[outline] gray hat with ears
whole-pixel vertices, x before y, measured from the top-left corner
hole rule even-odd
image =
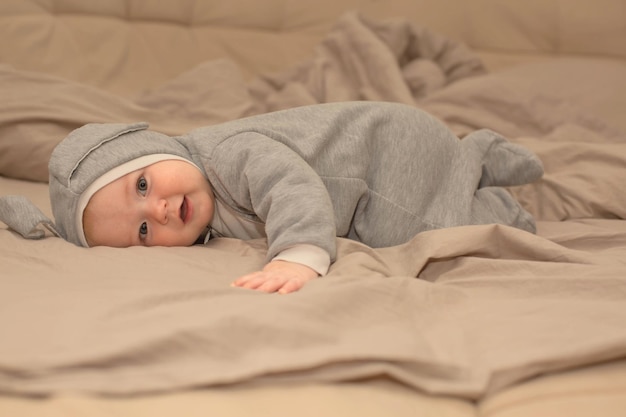
[[[23,197],[15,196],[0,197],[0,219],[26,238],[39,238],[44,236],[43,231],[37,231],[38,226],[43,224],[47,228],[66,240],[80,246],[88,246],[82,227],[82,213],[89,199],[98,189],[128,173],[164,159],[182,159],[191,162],[191,157],[187,148],[174,138],[149,130],[147,122],[134,124],[88,124],[71,132],[53,151],[49,163],[49,187],[52,210],[56,224],[49,220],[31,203]]]

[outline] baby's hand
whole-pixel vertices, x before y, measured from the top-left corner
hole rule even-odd
[[[254,272],[243,276],[235,280],[231,285],[237,287],[257,290],[269,293],[276,292],[281,294],[285,294],[296,291],[303,287],[305,283],[317,277],[318,273],[312,269],[304,265],[297,263],[279,260],[275,260],[265,265],[262,271]]]

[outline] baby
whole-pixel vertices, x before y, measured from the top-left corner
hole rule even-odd
[[[535,232],[534,220],[502,186],[520,185],[539,179],[543,172],[541,161],[532,153],[488,130],[479,130],[459,140],[443,123],[419,109],[399,104],[376,102],[347,102],[300,107],[201,128],[175,138],[147,130],[148,124],[88,124],[74,131],[54,149],[50,162],[50,197],[58,235],[80,246],[188,246],[221,236],[245,239],[266,238],[268,243],[267,263],[261,270],[236,279],[235,286],[269,292],[287,293],[298,290],[308,281],[327,272],[336,255],[336,237],[347,237],[377,248],[404,243],[421,231],[463,225],[497,223]],[[6,201],[0,217],[8,218]]]

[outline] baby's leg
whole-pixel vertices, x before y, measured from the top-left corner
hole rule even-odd
[[[471,210],[472,224],[486,224],[495,223],[507,225],[522,229],[532,233],[536,233],[536,227],[534,219],[531,214],[526,211],[522,207],[505,189],[498,187],[487,187],[476,190]]]
[[[484,129],[469,134],[462,141],[463,145],[475,147],[482,156],[483,170],[479,188],[491,186],[512,186],[530,183],[540,178],[543,174],[543,165],[537,156],[526,148],[509,142],[503,137],[490,130]]]

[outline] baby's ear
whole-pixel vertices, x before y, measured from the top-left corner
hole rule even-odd
[[[25,196],[11,195],[0,197],[0,220],[6,224],[12,229],[17,232],[23,237],[27,239],[40,239],[45,237],[45,231],[41,228],[43,227],[55,235],[61,237],[52,220],[46,216],[29,200]]]

